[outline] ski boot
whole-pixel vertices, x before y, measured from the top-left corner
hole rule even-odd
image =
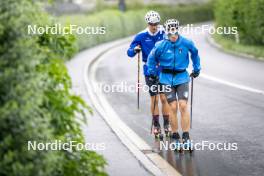
[[[164,121],[164,132],[166,137],[171,137],[171,129],[170,124],[168,120]]]
[[[180,141],[180,136],[178,132],[174,133],[172,133],[171,138],[171,143],[173,143],[175,147],[175,151],[178,152],[182,152],[182,146],[180,145],[182,145]]]
[[[159,139],[162,140],[163,138],[163,136],[161,132],[160,124],[158,123],[155,124],[154,122],[153,127],[153,133],[155,137],[155,139]]]
[[[193,150],[193,146],[189,136],[189,132],[183,132],[182,138],[183,146],[182,145],[183,150],[188,151],[189,151],[191,154]]]

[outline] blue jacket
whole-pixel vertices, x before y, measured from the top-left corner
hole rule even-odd
[[[133,57],[137,54],[134,52],[134,48],[138,45],[142,46],[141,47],[142,53],[142,61],[146,63],[149,54],[155,45],[156,42],[163,40],[164,32],[163,28],[160,26],[159,25],[158,31],[154,34],[152,34],[146,29],[137,34],[134,39],[130,45],[129,49],[127,50],[127,54],[129,57]],[[147,76],[149,75],[147,66],[145,63],[143,68],[144,70],[144,75]],[[159,70],[158,67],[155,71],[155,75],[157,75]]]
[[[166,39],[163,40],[157,43],[149,55],[148,58],[147,67],[148,65],[148,71],[150,75],[155,75],[155,70],[157,66],[158,65],[159,65],[161,69],[184,70],[188,68],[189,62],[189,53],[191,54],[191,58],[193,65],[193,71],[198,72],[200,72],[201,67],[200,64],[200,57],[199,57],[197,48],[194,46],[193,42],[179,35],[179,37],[176,42],[171,42],[170,40]],[[160,73],[159,78],[160,83],[170,85],[177,85],[185,83],[190,81],[189,74],[186,70],[185,72],[179,73],[173,76],[173,74],[167,73]]]

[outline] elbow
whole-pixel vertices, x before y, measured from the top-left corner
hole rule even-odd
[[[199,65],[197,65],[194,69],[195,72],[200,72],[201,70],[201,66]]]

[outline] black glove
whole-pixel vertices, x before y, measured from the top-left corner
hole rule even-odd
[[[157,84],[159,80],[158,76],[150,75],[149,77],[149,81],[153,83],[151,84]]]
[[[140,46],[139,45],[135,47],[134,50],[135,53],[139,53],[141,50]]]
[[[194,71],[190,74],[190,78],[191,77],[195,78],[199,76],[200,72],[198,71],[199,72],[194,72]]]

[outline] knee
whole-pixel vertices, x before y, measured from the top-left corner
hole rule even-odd
[[[167,104],[167,100],[165,96],[163,95],[161,96],[160,97],[161,102],[164,106],[164,104]]]
[[[173,112],[177,112],[178,106],[177,108],[177,104],[178,103],[174,102],[170,104],[171,109]]]
[[[180,102],[179,104],[180,112],[183,113],[187,112],[187,102]]]

